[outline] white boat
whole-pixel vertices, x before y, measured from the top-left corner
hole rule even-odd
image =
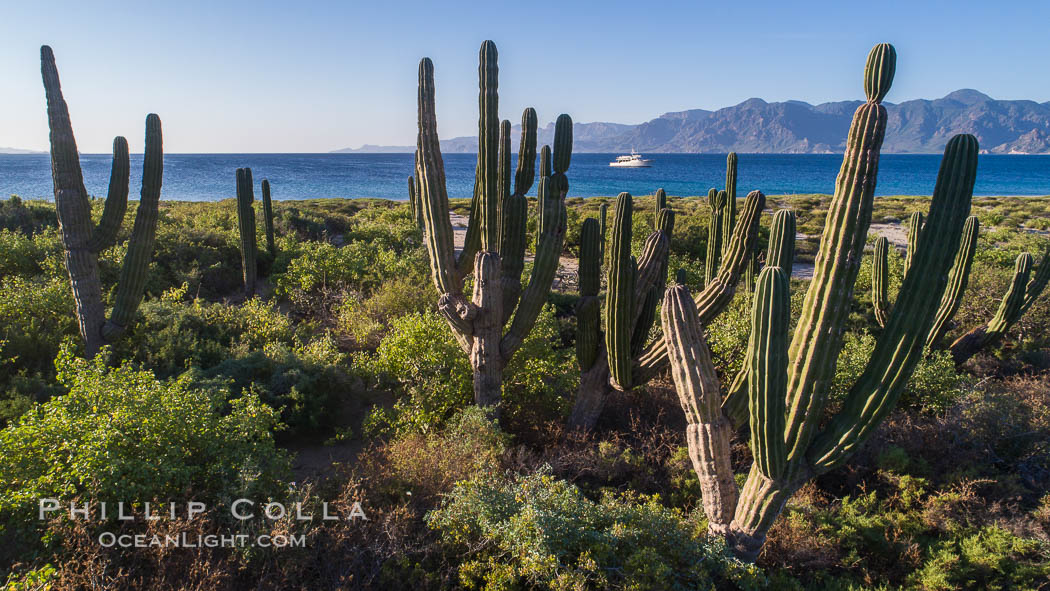
[[[651,167],[651,159],[645,159],[639,154],[632,150],[631,154],[618,156],[614,161],[609,163],[609,166],[614,167]]]

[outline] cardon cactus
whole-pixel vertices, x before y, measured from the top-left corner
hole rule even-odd
[[[667,366],[666,346],[662,337],[645,347],[652,324],[655,320],[655,309],[646,308],[654,302],[658,307],[660,297],[651,302],[652,291],[666,282],[669,245],[673,227],[673,212],[665,208],[657,218],[657,229],[648,236],[640,259],[636,262],[630,255],[633,198],[625,192],[617,198],[609,252],[604,333],[582,335],[579,323],[577,339],[605,344],[593,364],[587,369],[580,358],[582,371],[575,405],[568,424],[573,428],[591,429],[597,421],[611,389],[627,389],[645,384]],[[760,191],[752,191],[745,201],[740,220],[718,273],[693,304],[704,322],[709,322],[724,310],[731,301],[737,285],[757,242],[760,216],[766,199]],[[601,263],[584,258],[585,249],[581,246],[581,289],[584,269],[597,269]],[[581,300],[587,297],[581,291]]]
[[[87,356],[94,357],[103,345],[114,342],[132,321],[142,298],[155,239],[163,172],[163,156],[161,122],[156,114],[146,116],[145,148],[140,201],[116,290],[114,306],[107,321],[104,308],[98,265],[98,253],[115,243],[127,209],[130,164],[127,143],[124,137],[115,137],[109,190],[101,219],[93,228],[91,213],[91,202],[84,184],[78,153],[67,106],[63,96],[54,56],[50,46],[41,46],[41,71],[46,94],[55,202],[67,271],[70,277],[78,323]]]
[[[978,146],[974,136],[958,135],[947,144],[925,227],[918,238],[910,274],[904,279],[899,298],[863,372],[847,395],[841,409],[828,418],[825,411],[853,289],[870,221],[879,157],[887,116],[881,102],[892,81],[896,53],[885,43],[871,50],[865,74],[866,103],[857,108],[815,263],[814,274],[802,306],[802,314],[788,345],[789,318],[786,309],[789,289],[781,267],[767,267],[759,277],[747,357],[750,429],[754,463],[738,497],[726,490],[704,502],[712,532],[724,535],[733,551],[744,560],[754,560],[770,528],[792,494],[809,480],[838,466],[869,437],[894,405],[924,352],[926,339],[942,298],[968,213],[976,174]],[[678,286],[667,293],[664,306],[665,341],[671,353],[672,375],[690,423],[688,445],[704,490],[735,486],[724,470],[729,463],[721,433],[731,424],[725,413],[695,413],[694,408],[714,409],[719,391],[709,364],[694,361],[704,353],[702,325],[693,314],[676,314],[674,310],[688,300],[688,291]],[[736,501],[733,507],[710,505]]]
[[[251,168],[238,168],[236,172],[236,190],[239,232],[241,244],[241,253],[243,285],[245,296],[250,298],[254,295],[257,277],[257,255],[256,222],[254,207],[254,192]]]
[[[950,351],[956,364],[962,364],[982,349],[995,343],[1021,318],[1040,296],[1050,279],[1050,247],[1047,247],[1037,267],[1031,254],[1023,253],[1016,258],[1014,275],[995,315],[986,323],[973,328],[950,345]]]
[[[791,210],[779,210],[774,215],[770,229],[766,268],[773,267],[779,268],[786,279],[790,280],[793,268],[796,233],[796,213]],[[748,359],[745,355],[744,364],[731,383],[722,404],[723,411],[735,428],[747,422],[749,376]]]
[[[460,346],[468,356],[473,369],[475,402],[498,413],[501,397],[503,369],[533,327],[550,290],[558,265],[566,228],[565,197],[569,187],[567,176],[572,151],[572,122],[567,114],[557,118],[553,152],[545,145],[540,155],[540,177],[537,198],[539,224],[534,266],[527,286],[522,289],[521,276],[524,266],[527,205],[526,194],[535,181],[537,116],[533,108],[526,109],[522,117],[522,131],[516,172],[511,182],[510,122],[498,120],[498,51],[490,40],[481,45],[479,72],[479,150],[471,212],[464,247],[458,259],[455,255],[444,169],[437,133],[433,63],[424,57],[419,64],[417,157],[414,193],[424,222],[424,240],[435,285],[441,295],[437,307],[447,319]],[[470,300],[463,294],[464,278],[472,272],[474,289]]]
[[[605,250],[607,231],[607,219],[608,203],[602,203],[599,207],[599,227],[598,231],[600,242],[600,249],[599,251],[600,261],[604,262],[605,256]]]
[[[262,199],[267,248],[269,253],[272,257],[276,256],[276,250],[274,228],[274,221],[271,197],[271,189],[268,179],[263,179],[261,183]]]
[[[578,305],[577,353],[581,376],[577,399],[569,420],[570,427],[588,429],[596,423],[611,388],[627,389],[631,387],[632,364],[648,340],[667,277],[671,238],[674,222],[674,212],[664,207],[655,215],[655,228],[647,237],[640,261],[631,255],[633,228],[633,197],[628,193],[621,193],[616,200],[609,252],[606,301],[604,323],[599,323],[600,304],[597,298],[601,262],[598,239],[599,223],[596,219],[585,219],[581,233],[580,270],[580,301]],[[666,204],[657,191],[657,204]]]

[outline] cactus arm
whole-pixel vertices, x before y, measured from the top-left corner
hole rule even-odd
[[[417,198],[421,205],[424,224],[424,241],[430,262],[432,281],[440,294],[449,294],[452,299],[462,294],[462,275],[458,272],[454,252],[453,232],[450,219],[443,162],[440,150],[435,110],[433,64],[429,58],[423,58],[419,66],[417,163],[416,176]]]
[[[264,219],[264,226],[266,235],[267,249],[271,256],[275,256],[276,252],[274,228],[274,222],[271,195],[271,188],[268,179],[263,179],[261,183],[262,200]]]
[[[605,254],[605,249],[607,233],[607,218],[608,204],[604,202],[599,206],[599,233],[601,242],[600,245],[600,258],[602,262],[604,262]]]
[[[952,138],[946,146],[926,225],[918,239],[913,265],[914,271],[905,278],[894,309],[863,373],[849,393],[841,410],[831,419],[826,428],[814,441],[807,455],[817,473],[839,466],[850,453],[865,441],[892,408],[923,354],[926,340],[947,284],[949,271],[958,249],[963,228],[969,214],[977,168],[978,142],[972,135],[962,134]]]
[[[501,265],[501,288],[503,300],[501,326],[505,324],[513,313],[521,291],[521,276],[524,265],[527,211],[527,203],[525,195],[511,192],[510,177],[511,160],[510,151],[510,139],[511,127],[509,121],[503,121],[500,126],[498,183],[500,199],[500,221],[498,251]]]
[[[415,188],[415,179],[414,175],[407,176],[408,196],[411,216],[415,219],[417,208]]]
[[[660,187],[654,194],[653,226],[654,230],[659,227],[659,223],[658,219],[662,210],[667,209],[667,201],[666,192]]]
[[[633,322],[631,351],[633,356],[640,352],[647,343],[649,334],[656,317],[656,310],[659,305],[666,283],[668,260],[670,252],[670,239],[673,231],[674,217],[673,211],[665,208],[658,213],[655,220],[657,229],[647,238],[638,267],[638,277],[635,289],[635,309]]]
[[[713,281],[717,273],[721,251],[721,245],[724,203],[720,193],[712,188],[709,193],[709,204],[711,209],[708,230],[708,238],[705,261],[705,286]]]
[[[737,502],[738,494],[731,463],[730,449],[731,427],[719,407],[719,383],[703,333],[695,303],[685,285],[676,285],[667,290],[662,309],[663,334],[669,354],[672,377],[687,421],[687,442],[690,458],[701,485],[703,507],[709,522],[709,531],[714,534],[723,535],[727,533]]]
[[[101,252],[115,243],[126,212],[129,189],[130,167],[128,145],[124,137],[119,136],[114,139],[113,146],[113,159],[108,193],[102,216],[92,235],[89,247],[96,252]]]
[[[881,327],[885,327],[891,307],[888,300],[888,252],[889,246],[887,237],[879,237],[875,243],[873,254],[871,283],[872,287],[872,304],[876,323]]]
[[[755,465],[764,477],[775,480],[784,477],[786,465],[785,422],[787,385],[788,333],[790,322],[790,293],[789,280],[780,267],[767,267],[759,274],[753,306],[751,336],[747,356],[751,443]]]
[[[735,152],[731,152],[727,155],[726,178],[725,188],[726,196],[726,203],[723,218],[723,234],[729,237],[732,233],[735,225],[737,215],[736,200],[737,176],[737,169],[738,159]],[[722,243],[723,252],[728,249],[728,238]]]
[[[822,235],[820,249],[815,261],[814,275],[804,300],[802,311],[790,348],[791,363],[787,431],[789,462],[803,455],[820,421],[842,341],[842,333],[849,313],[853,286],[857,275],[870,221],[880,153],[887,121],[886,109],[880,102],[893,78],[872,73],[892,71],[896,52],[887,44],[879,44],[870,51],[865,72],[867,102],[856,109],[848,136],[846,149]],[[879,84],[870,86],[872,79]]]
[[[499,162],[500,129],[501,125],[498,115],[498,55],[494,42],[486,41],[482,44],[479,54],[479,144],[478,160],[479,184],[478,190],[480,195],[479,206],[481,241],[480,248],[482,252],[497,252],[499,236],[499,211],[501,203],[498,181],[500,167]]]
[[[796,215],[793,210],[781,209],[774,214],[770,230],[768,253],[766,263],[766,267],[779,267],[790,281],[792,273],[795,250],[796,231]]]
[[[254,294],[257,270],[256,255],[257,246],[255,234],[254,193],[252,174],[250,168],[241,168],[236,170],[237,188],[238,222],[241,245],[242,273],[245,296],[250,297]]]
[[[794,257],[796,233],[796,216],[794,210],[778,210],[774,215],[770,230],[768,253],[766,267],[776,267],[782,270],[786,278],[790,281]],[[744,364],[734,377],[722,403],[722,409],[735,428],[748,421],[748,400],[749,396],[747,355]]]
[[[1028,253],[1022,253],[1016,260],[1014,273],[1010,285],[995,314],[988,322],[973,329],[952,343],[950,350],[957,365],[964,362],[983,348],[997,341],[1020,316],[1025,299],[1026,285],[1029,281],[1034,258]]]
[[[932,327],[927,336],[926,343],[927,350],[934,347],[942,338],[959,307],[966,289],[973,260],[976,250],[979,231],[979,222],[977,216],[970,216],[965,223],[959,248],[949,276],[948,285],[942,298]]]
[[[1050,280],[1050,245],[1044,252],[1038,265],[1032,273],[1032,277],[1026,287],[1024,300],[1018,315],[1019,318],[1024,315],[1040,296]]]
[[[69,275],[80,333],[85,343],[87,357],[93,357],[104,343],[101,332],[105,318],[96,252],[90,248],[92,230],[90,201],[84,186],[77,148],[66,102],[63,97],[55,59],[51,47],[41,46],[41,71],[47,102],[52,173],[56,210],[64,253],[65,265]]]
[[[567,227],[567,216],[565,200],[569,185],[566,175],[571,160],[572,140],[572,118],[563,113],[556,119],[553,155],[551,150],[545,146],[541,153],[541,174],[554,169],[550,177],[541,177],[537,200],[540,209],[539,224],[539,235],[532,272],[527,286],[520,297],[517,310],[501,346],[504,357],[508,359],[517,351],[532,328],[549,294],[558,266]]]
[[[103,336],[109,343],[121,335],[134,317],[142,298],[155,240],[163,175],[163,147],[161,121],[155,113],[146,117],[146,132],[141,193],[135,221],[125,256],[117,289],[114,306],[109,318],[103,328]]]
[[[535,110],[530,107],[523,111],[521,126],[522,130],[519,144],[518,159],[515,177],[514,193],[524,196],[531,188],[534,182],[537,150],[537,116]]]
[[[631,339],[634,320],[635,284],[637,277],[637,266],[631,255],[633,199],[629,193],[623,192],[618,196],[614,214],[607,275],[607,287],[605,325],[605,342],[612,380],[615,386],[624,390],[631,389]]]
[[[718,274],[695,299],[701,324],[705,325],[719,315],[732,300],[738,282],[750,255],[754,250],[757,242],[761,212],[765,205],[765,195],[757,190],[748,194],[726,256],[723,260]],[[636,383],[644,383],[653,377],[665,367],[668,361],[666,343],[659,338],[641,353],[635,361],[633,373]]]
[[[473,271],[474,259],[481,246],[481,225],[480,206],[481,196],[479,188],[479,182],[480,168],[476,168],[476,178],[473,186],[471,203],[469,209],[467,226],[464,238],[464,245],[456,260],[456,266],[458,277],[465,277]]]
[[[905,260],[903,270],[904,277],[906,277],[908,272],[911,267],[914,254],[923,225],[923,214],[920,212],[915,212],[910,216],[907,240],[907,247]]]

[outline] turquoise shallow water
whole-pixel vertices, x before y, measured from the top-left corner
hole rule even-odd
[[[165,171],[162,199],[208,201],[234,197],[236,167],[250,166],[257,183],[265,177],[271,181],[274,199],[302,199],[324,197],[372,197],[406,199],[406,180],[413,167],[412,154],[169,154],[165,156]],[[645,169],[609,168],[608,163],[616,154],[575,154],[569,171],[570,196],[614,195],[622,191],[643,195],[662,187],[671,195],[702,195],[711,187],[724,185],[725,155],[652,154],[653,167]],[[832,193],[842,155],[741,154],[739,162],[738,194],[759,188],[767,194]],[[1050,156],[981,155],[975,193],[979,195],[1050,195]],[[940,162],[940,155],[882,155],[877,195],[931,195]],[[26,198],[50,198],[52,194],[49,155],[0,155],[0,197],[16,194]],[[444,155],[450,197],[470,197],[476,158],[470,154]],[[110,171],[110,155],[82,155],[82,165],[88,190],[92,195],[105,195]],[[136,197],[142,155],[132,155],[132,198]]]

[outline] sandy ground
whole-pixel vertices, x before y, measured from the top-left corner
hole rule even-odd
[[[575,290],[578,276],[578,261],[574,258],[562,255],[559,260],[559,268],[553,282],[553,289],[570,291]],[[468,221],[468,217],[454,213],[449,213],[454,233],[454,244],[457,255],[463,248]],[[526,253],[526,262],[532,262],[533,256]]]
[[[574,289],[577,281],[578,263],[575,258],[564,256],[560,258],[558,271],[554,283],[554,289],[565,290]],[[891,244],[902,249],[907,247],[907,230],[905,226],[899,223],[872,223],[870,227],[870,232],[886,237]],[[463,248],[468,221],[468,217],[451,212],[450,217],[454,233],[454,243],[457,253]],[[793,264],[792,277],[796,279],[807,280],[812,278],[814,267],[812,263],[800,263]],[[799,241],[814,239],[819,240],[820,236],[812,236],[800,233],[796,235]],[[526,261],[532,261],[532,256],[527,254]]]

